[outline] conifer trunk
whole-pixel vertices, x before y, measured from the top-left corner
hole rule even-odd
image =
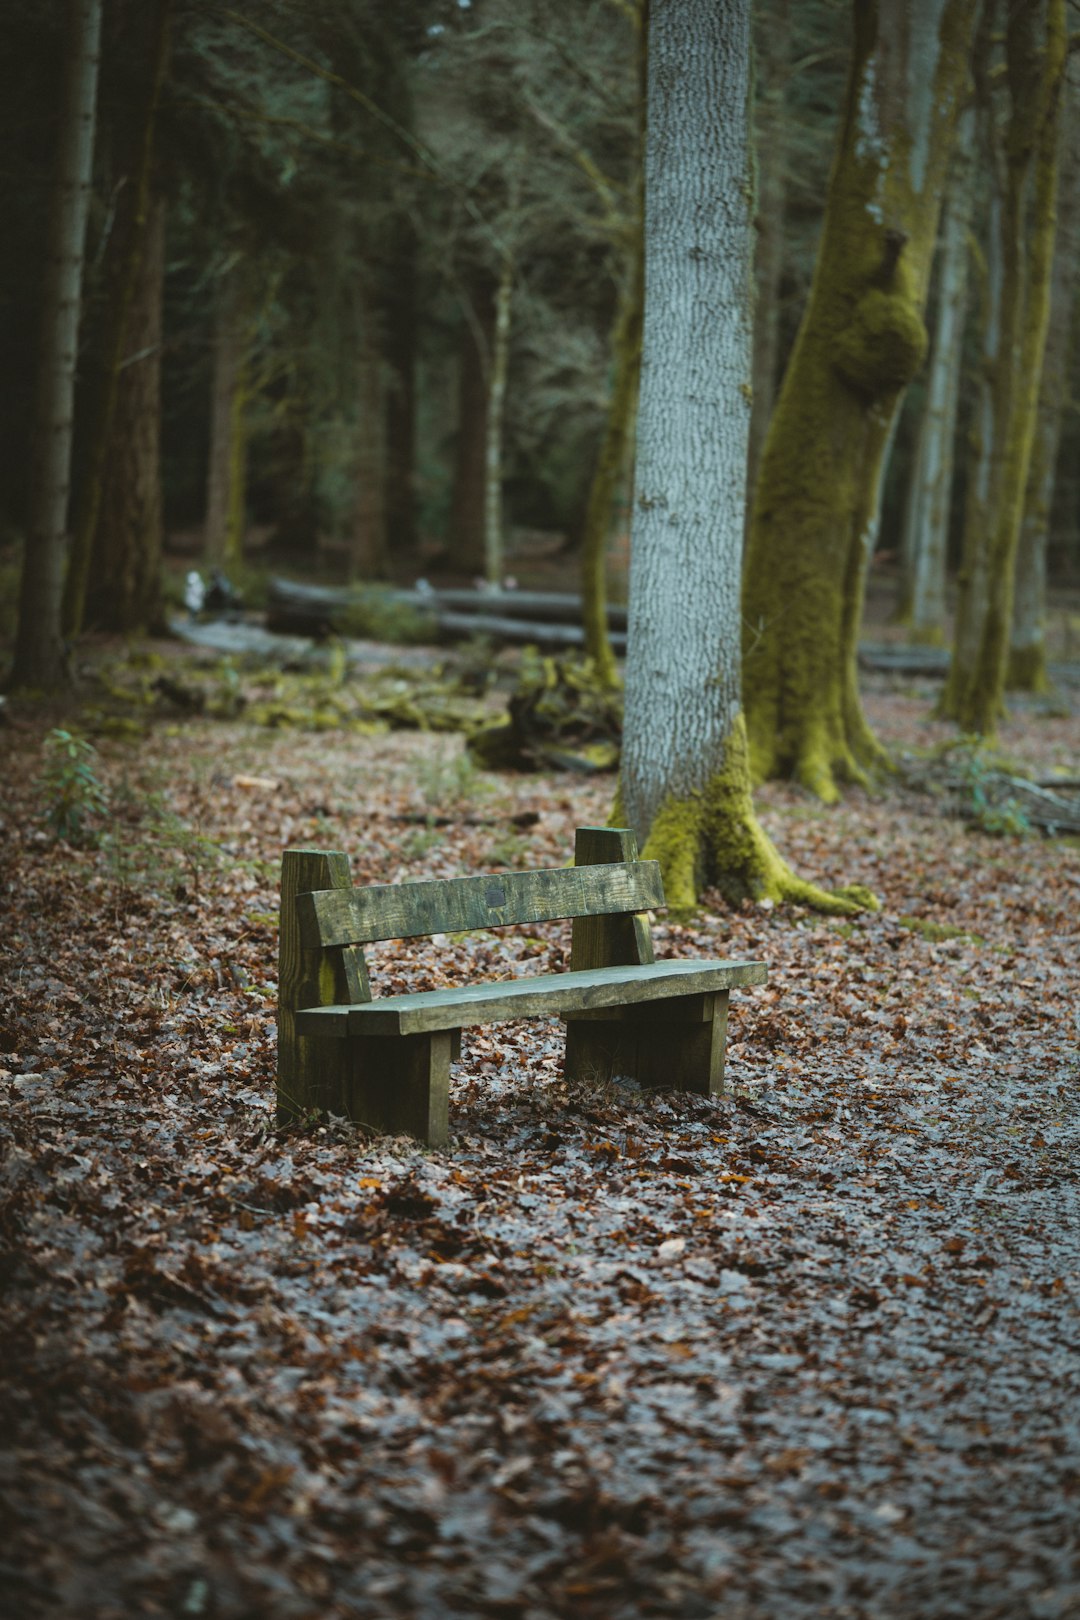
[[[633,827],[646,857],[661,861],[668,904],[677,911],[692,907],[705,884],[716,883],[731,896],[750,894],[797,898],[839,912],[873,902],[865,890],[829,896],[794,877],[764,836],[753,813],[746,736],[740,701],[739,596],[749,422],[752,307],[748,110],[751,0],[653,0],[649,16],[645,205],[645,307],[631,563],[625,723],[617,816]]]
[[[82,627],[113,439],[122,370],[132,352],[130,322],[138,291],[153,204],[156,117],[169,56],[171,0],[156,0],[150,7],[141,1],[109,12],[115,30],[133,29],[150,65],[139,94],[129,102],[124,96],[115,101],[109,134],[117,209],[106,248],[105,280],[107,309],[96,373],[87,392],[91,401],[85,412],[90,446],[75,508],[71,551],[63,595],[64,634],[75,636]]]
[[[359,353],[357,363],[357,417],[354,466],[355,496],[349,548],[349,577],[369,580],[385,578],[387,570],[386,493],[386,399],[383,381],[383,364],[373,300],[369,288],[362,286],[357,289],[360,306]]]
[[[213,371],[211,389],[210,432],[204,547],[207,563],[233,572],[242,561],[246,502],[246,411],[248,388],[248,346],[247,305],[242,285],[243,268],[236,265],[225,272],[218,282],[214,326]]]
[[[60,125],[54,167],[47,263],[45,267],[37,383],[35,397],[28,523],[20,592],[18,628],[12,677],[12,686],[55,690],[68,678],[62,636],[62,603],[70,485],[74,394],[86,228],[90,198],[102,16],[102,0],[71,0],[67,8],[67,50],[60,101]]]
[[[488,376],[493,328],[493,289],[486,279],[477,278],[469,292],[461,334],[458,387],[458,426],[446,558],[451,567],[464,574],[477,575],[483,573],[487,442]]]
[[[86,622],[96,628],[122,632],[148,629],[161,620],[162,491],[160,449],[161,427],[161,364],[165,215],[163,198],[157,196],[148,205],[137,281],[132,297],[127,326],[129,351],[119,371],[109,457],[106,465],[85,604]]]
[[[976,0],[923,0],[887,7],[856,0],[854,50],[841,131],[828,192],[823,231],[811,294],[765,444],[748,540],[744,604],[745,690],[752,765],[756,778],[792,776],[826,801],[838,797],[838,781],[859,780],[886,757],[863,718],[856,680],[856,647],[885,450],[901,393],[921,365],[927,343],[922,314],[940,204],[974,25]]]

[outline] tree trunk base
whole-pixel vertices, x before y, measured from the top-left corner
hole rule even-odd
[[[753,808],[745,725],[740,715],[731,733],[726,766],[703,790],[668,799],[654,818],[641,858],[660,860],[669,912],[677,916],[692,913],[704,888],[716,885],[728,900],[737,902],[744,899],[790,901],[827,914],[850,915],[879,908],[880,902],[870,889],[855,884],[830,892],[798,877],[785,862],[759,824]]]

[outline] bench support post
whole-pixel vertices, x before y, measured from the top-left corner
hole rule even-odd
[[[301,1008],[370,999],[362,953],[356,949],[310,949],[302,946],[295,902],[297,894],[312,890],[352,887],[349,858],[343,853],[301,849],[286,849],[282,858],[279,948],[277,1095],[278,1119],[282,1122],[310,1113],[343,1112],[347,1072],[345,1053],[340,1042],[325,1042],[296,1034],[294,1013]]]
[[[723,1094],[728,991],[702,994],[566,1018],[566,1077],[590,1083],[605,1083],[620,1075],[634,1080],[645,1089],[678,1089],[705,1096]]]
[[[355,1037],[342,1044],[348,1048],[350,1069],[345,1112],[355,1122],[380,1133],[407,1134],[432,1147],[445,1146],[448,1140],[448,1110],[450,1066],[456,1031],[448,1030],[425,1034],[379,1037]]]

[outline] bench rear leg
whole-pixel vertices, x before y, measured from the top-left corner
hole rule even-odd
[[[350,1041],[350,1073],[346,1114],[354,1121],[381,1133],[405,1133],[432,1147],[445,1146],[448,1140],[448,1107],[450,1064],[455,1031],[440,1031],[435,1033],[392,1037],[359,1037]]]
[[[619,1074],[636,1080],[643,1088],[678,1089],[705,1096],[723,1094],[728,998],[727,990],[704,996],[678,998],[618,1010],[615,1016],[591,1015],[567,1019],[565,1072],[568,1078],[604,1082]]]

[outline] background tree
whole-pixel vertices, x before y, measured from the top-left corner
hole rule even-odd
[[[1069,376],[1076,308],[1076,266],[1080,249],[1080,115],[1075,57],[1070,58],[1067,69],[1059,134],[1061,153],[1057,217],[1047,334],[1016,563],[1014,603],[1006,686],[1019,690],[1046,692],[1050,684],[1046,666],[1046,615],[1047,553]]]
[[[937,646],[945,642],[947,557],[953,487],[953,465],[964,351],[964,336],[968,299],[969,238],[973,190],[975,110],[967,107],[961,116],[940,235],[936,305],[924,411],[921,418],[905,514],[904,541],[902,549],[904,601],[901,614],[908,622],[912,641]]]
[[[973,492],[978,503],[966,528],[964,565],[949,675],[940,710],[971,734],[992,734],[1002,707],[1012,612],[1014,567],[1033,440],[1049,309],[1059,157],[1057,126],[1066,53],[1065,0],[1043,0],[1030,5],[1006,8],[1004,45],[1009,111],[993,173],[989,247],[991,300],[986,340],[987,408],[981,419],[980,465]]]
[[[856,1],[854,45],[843,120],[829,189],[813,288],[765,445],[748,541],[744,607],[745,689],[752,764],[756,778],[791,774],[826,801],[837,797],[839,780],[860,780],[883,756],[862,715],[854,662],[869,551],[875,532],[883,460],[899,398],[925,357],[926,337],[921,317],[955,121],[966,82],[976,0],[916,0],[910,7],[880,7]]]
[[[625,728],[617,814],[632,826],[646,855],[661,860],[669,905],[690,908],[705,884],[716,882],[730,895],[758,894],[796,898],[836,911],[852,911],[873,901],[865,889],[828,896],[795,878],[764,836],[753,813],[739,674],[739,582],[749,424],[752,299],[750,272],[752,198],[747,124],[750,59],[750,3],[715,6],[708,0],[652,0],[648,28],[648,99],[645,171],[645,313],[634,506]]]
[[[19,618],[12,685],[53,689],[66,681],[61,621],[71,466],[74,397],[84,252],[91,186],[102,13],[101,0],[71,0],[66,11],[66,44],[55,151],[49,246],[41,310],[28,533],[23,565]]]

